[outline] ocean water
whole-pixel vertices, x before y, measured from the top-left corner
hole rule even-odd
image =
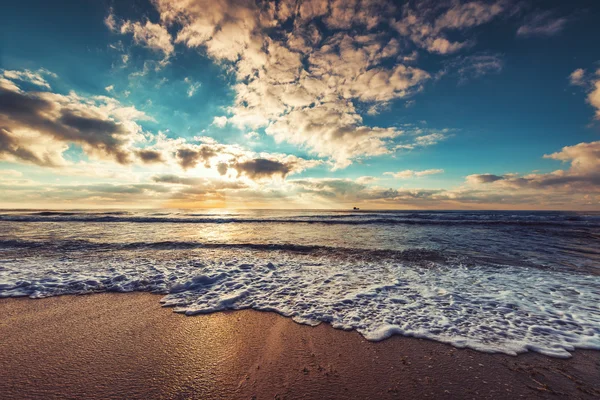
[[[600,213],[550,212],[433,212],[413,211],[391,212],[305,211],[81,211],[65,212],[0,210],[0,297],[27,296],[37,298],[67,294],[143,291],[165,294],[162,303],[188,315],[244,308],[274,311],[307,325],[329,323],[335,328],[359,331],[366,339],[376,341],[395,335],[421,337],[482,351],[516,354],[532,350],[555,357],[568,357],[574,349],[600,349]]]

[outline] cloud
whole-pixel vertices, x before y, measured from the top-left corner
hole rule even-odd
[[[212,124],[220,128],[222,128],[226,126],[228,120],[226,116],[218,116],[214,117]]]
[[[589,74],[588,75],[584,69],[578,68],[569,75],[569,78],[571,85],[583,87],[588,92],[587,101],[590,105],[596,109],[596,119],[600,119],[600,68],[596,71],[595,75]]]
[[[219,179],[200,177],[184,177],[176,175],[158,175],[152,177],[152,180],[157,183],[163,183],[175,185],[193,186],[196,190],[213,191],[240,189],[246,188],[249,186],[245,182],[235,181],[230,181]]]
[[[105,17],[104,22],[107,27],[112,31],[116,31],[118,27],[118,23],[117,22],[114,14],[112,8],[111,8],[108,15]]]
[[[552,12],[548,11],[539,12],[531,16],[523,25],[518,28],[517,33],[518,36],[526,37],[539,36],[553,36],[561,32],[564,28],[568,21],[568,18],[562,17],[555,17]]]
[[[146,47],[153,51],[162,53],[164,57],[161,65],[166,64],[169,58],[173,55],[175,50],[171,36],[165,27],[147,20],[145,22],[122,20],[118,20],[113,13],[111,8],[109,15],[104,20],[105,25],[113,32],[124,34],[132,34],[134,42],[139,45]],[[123,59],[124,64],[128,63],[126,58]]]
[[[447,129],[438,130],[432,129],[416,128],[410,125],[405,126],[403,131],[404,135],[397,139],[395,147],[396,150],[413,150],[418,148],[432,146],[452,136],[451,130]]]
[[[379,178],[371,176],[362,176],[356,179],[355,178],[356,183],[365,185],[373,183],[378,181],[379,179]]]
[[[445,189],[381,187],[375,177],[365,176],[354,179],[342,178],[315,178],[287,179],[282,178],[319,164],[317,160],[305,160],[292,156],[272,154],[258,154],[216,143],[211,144],[222,146],[221,153],[211,158],[211,169],[225,168],[221,175],[205,176],[203,170],[194,170],[184,175],[172,172],[155,174],[144,182],[129,182],[122,178],[116,183],[62,185],[45,183],[43,192],[39,191],[40,182],[20,180],[18,174],[7,173],[7,180],[0,175],[0,198],[4,204],[69,204],[131,204],[142,201],[147,206],[192,206],[197,205],[219,207],[226,205],[238,207],[271,207],[283,204],[287,207],[306,205],[330,208],[341,208],[355,206],[374,208],[406,208],[447,209],[466,208],[573,209],[598,206],[600,202],[600,141],[569,146],[544,157],[566,163],[566,168],[549,173],[519,174],[475,174],[468,176],[466,185]],[[430,170],[399,173],[406,176],[427,175]],[[166,142],[175,148],[185,143],[180,139],[170,139]]]
[[[190,79],[192,78],[187,77],[183,80],[189,85],[187,92],[187,97],[192,97],[201,86],[201,82],[195,82]]]
[[[242,162],[238,162],[232,165],[232,168],[236,169],[238,173],[248,175],[251,179],[255,179],[265,177],[271,177],[279,174],[284,179],[292,170],[295,164],[291,163],[287,164],[276,160],[262,159],[255,159]]]
[[[163,154],[161,152],[153,150],[141,149],[143,150],[136,150],[135,153],[143,162],[148,164],[157,163],[161,163],[165,161],[163,158]]]
[[[208,56],[235,74],[237,82],[233,87],[236,93],[234,104],[228,110],[227,121],[241,129],[263,129],[277,140],[302,146],[318,156],[331,158],[337,168],[348,166],[357,158],[389,153],[395,150],[393,139],[403,133],[393,128],[365,126],[356,107],[361,103],[368,103],[368,108],[375,110],[382,104],[397,99],[407,98],[419,92],[431,77],[427,71],[402,63],[400,40],[391,38],[383,26],[387,19],[383,15],[394,8],[392,4],[370,1],[341,2],[307,1],[295,6],[292,2],[260,3],[226,0],[216,3],[205,0],[155,0],[155,5],[160,15],[161,24],[175,32],[175,42],[205,51]],[[480,11],[471,11],[466,7],[463,13],[473,15],[459,23],[470,26],[485,20]],[[326,38],[316,21],[326,24],[333,32]],[[406,59],[415,60],[412,49]],[[446,24],[455,24],[448,15]],[[366,33],[359,33],[353,28],[360,28]],[[291,19],[302,22],[288,23]]]
[[[578,86],[586,86],[585,74],[586,74],[585,70],[581,68],[574,70],[569,76],[569,80],[571,85]]]
[[[498,16],[506,10],[506,1],[487,2],[472,1],[463,3],[456,2],[441,3],[438,7],[434,7],[428,2],[408,2],[403,8],[403,18],[393,22],[392,26],[403,36],[408,37],[415,44],[431,53],[450,54],[472,46],[475,42],[471,39],[466,39],[462,41],[450,40],[446,34],[450,32],[462,32],[466,30],[489,22]]]
[[[258,140],[260,136],[257,131],[251,131],[245,134],[244,133],[244,137],[249,140]]]
[[[124,165],[132,161],[131,147],[135,141],[143,140],[140,126],[134,121],[148,118],[145,114],[132,107],[123,107],[115,100],[102,96],[90,98],[81,97],[72,92],[66,96],[49,92],[25,92],[16,87],[11,89],[0,88],[0,159],[23,161],[46,166],[59,166],[68,164],[63,155],[70,144],[78,144],[88,156],[100,159],[112,159]]]
[[[482,184],[494,182],[505,179],[503,178],[505,177],[492,174],[474,174],[466,177],[466,181],[469,183],[474,184]]]
[[[200,146],[181,148],[176,151],[176,156],[180,164],[183,169],[187,169],[194,168],[198,163],[203,162],[208,169],[210,166],[209,162],[211,158],[217,156],[217,150],[210,145],[200,145]]]
[[[195,137],[201,144],[188,143],[184,138],[173,139],[169,138],[160,133],[154,138],[155,143],[147,147],[143,151],[150,151],[158,153],[165,166],[176,166],[192,174],[202,173],[217,176],[227,176],[231,178],[246,178],[252,180],[262,180],[274,178],[284,178],[288,176],[322,164],[322,160],[308,160],[297,156],[278,153],[256,153],[240,146],[220,143],[209,137]],[[137,154],[141,157],[140,150]],[[151,161],[155,161],[153,156]]]
[[[467,80],[479,78],[485,75],[492,74],[496,74],[501,72],[504,66],[503,56],[499,54],[487,53],[480,53],[467,56],[458,57],[446,63],[447,69],[454,71],[460,76],[459,83],[465,83]]]
[[[394,178],[403,179],[426,176],[431,175],[444,173],[444,169],[430,169],[426,170],[419,171],[409,170],[405,170],[394,173],[395,172],[385,172],[384,175],[390,175],[394,177]]]
[[[352,199],[356,199],[356,195],[362,191],[368,186],[363,183],[359,183],[350,179],[334,178],[308,178],[306,179],[302,179],[290,180],[289,183],[299,188],[302,193],[306,193],[328,198],[345,197],[351,197]]]
[[[600,78],[594,82],[593,85],[593,90],[589,93],[588,97],[588,101],[596,110],[596,119],[600,119]]]
[[[143,45],[152,50],[162,52],[165,58],[169,58],[174,52],[174,47],[171,41],[171,37],[167,30],[162,26],[148,21],[144,24],[136,22],[125,21],[120,28],[121,34],[132,33],[135,42]]]
[[[597,142],[582,143],[572,146],[566,146],[561,151],[543,156],[546,158],[568,162],[571,164],[569,172],[579,174],[596,174],[600,175],[600,141],[595,141]]]
[[[524,175],[516,174],[495,175],[489,174],[469,175],[466,180],[468,184],[481,185],[487,185],[492,184],[500,188],[516,190],[546,190],[559,191],[567,193],[600,193],[600,141],[587,143],[580,143],[576,145],[564,147],[561,151],[544,156],[544,158],[562,161],[571,164],[567,170],[561,169],[548,173],[533,173]]]
[[[7,177],[10,178],[18,178],[23,176],[22,172],[14,170],[10,170],[4,169],[5,170],[0,170],[0,179],[3,179]]]
[[[57,75],[43,68],[36,71],[24,70],[20,71],[14,70],[0,70],[2,76],[6,79],[13,81],[17,81],[26,82],[47,89],[51,89],[50,85],[45,78],[45,75],[56,79]]]
[[[292,155],[272,154],[260,153],[257,157],[251,154],[247,154],[243,156],[236,158],[227,164],[227,167],[237,171],[238,176],[244,175],[253,180],[272,179],[276,177],[285,178],[289,175],[299,173],[307,169],[316,167],[322,163],[320,160],[308,160]],[[220,168],[224,169],[222,164]]]
[[[448,189],[421,189],[385,188],[374,185],[376,181],[364,181],[345,179],[326,178],[320,179],[314,178],[289,180],[288,184],[298,187],[299,197],[320,199],[328,204],[340,206],[340,204],[363,204],[368,207],[393,208],[470,208],[491,208],[574,209],[586,207],[597,207],[600,202],[600,142],[590,142],[565,147],[557,152],[544,156],[549,159],[558,160],[569,164],[568,169],[561,169],[548,173],[515,174],[509,173],[503,175],[487,174],[473,174],[466,177],[467,185]],[[395,173],[385,173],[402,178],[416,177],[419,172],[424,176],[435,170],[415,171],[408,170]]]

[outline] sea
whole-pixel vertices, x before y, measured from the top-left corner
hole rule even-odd
[[[160,304],[190,316],[227,310],[250,309],[276,312],[302,324],[317,325],[324,322],[340,330],[355,330],[371,341],[380,341],[395,335],[424,338],[490,353],[516,354],[532,351],[555,357],[569,357],[575,349],[600,349],[600,212],[431,211],[215,210],[205,211],[173,210],[95,211],[0,210],[0,297],[28,297],[36,299],[61,295],[91,295],[102,292],[152,292],[164,295]]]

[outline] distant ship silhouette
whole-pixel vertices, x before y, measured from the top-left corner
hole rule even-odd
[[[361,209],[357,207],[353,207],[353,210],[359,210]]]

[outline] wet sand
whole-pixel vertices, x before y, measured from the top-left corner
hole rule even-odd
[[[40,300],[18,299],[0,299],[0,396],[4,399],[54,398],[203,399],[306,399],[467,398],[600,398],[600,352],[578,350],[570,360],[556,359],[531,353],[513,357],[499,354],[491,355],[420,339],[396,337],[377,343],[368,342],[357,333],[336,330],[325,324],[315,327],[303,326],[276,314],[247,310],[186,317],[159,306],[160,296],[139,293],[57,297]]]

